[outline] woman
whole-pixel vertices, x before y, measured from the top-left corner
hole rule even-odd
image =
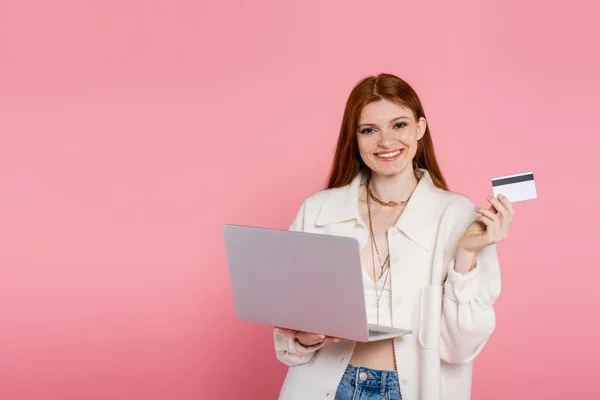
[[[511,203],[505,198],[488,196],[489,208],[478,208],[467,198],[449,190],[436,160],[430,132],[420,100],[412,88],[404,81],[393,75],[383,74],[364,79],[355,86],[347,102],[327,189],[314,194],[305,200],[290,230],[356,237],[360,243],[368,323],[395,326],[412,330],[413,334],[400,338],[364,343],[342,340],[317,334],[275,328],[275,348],[278,359],[290,367],[280,394],[280,400],[346,399],[461,400],[470,399],[472,361],[479,354],[495,327],[494,303],[500,292],[500,274],[495,244],[506,238],[514,213]]]

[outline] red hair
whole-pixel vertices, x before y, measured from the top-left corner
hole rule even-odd
[[[358,148],[357,134],[359,118],[363,108],[367,104],[385,99],[412,110],[417,122],[421,117],[425,118],[423,107],[418,96],[412,87],[399,77],[389,74],[381,74],[362,79],[351,91],[346,104],[335,154],[328,180],[327,188],[332,188],[344,186],[352,182],[359,172],[368,168],[361,159]],[[448,186],[439,166],[436,158],[429,128],[428,123],[423,137],[419,140],[416,153],[413,162],[413,169],[421,168],[428,171],[435,185],[441,189],[448,190]]]

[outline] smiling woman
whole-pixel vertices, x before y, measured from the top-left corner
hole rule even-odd
[[[446,181],[437,162],[430,130],[421,101],[412,87],[405,81],[391,74],[382,74],[376,77],[365,78],[355,86],[348,99],[338,140],[336,152],[327,188],[339,187],[349,184],[359,171],[377,165],[371,163],[374,159],[380,161],[392,156],[391,162],[403,157],[404,162],[401,166],[395,165],[396,169],[404,169],[407,162],[411,162],[414,170],[424,168],[430,173],[435,185],[443,189],[448,190]],[[393,151],[401,151],[400,157],[394,158]],[[367,157],[363,158],[367,152]]]
[[[393,175],[406,169],[414,157],[417,149],[417,143],[424,135],[427,125],[425,118],[421,117],[417,122],[411,110],[401,106],[391,101],[385,99],[367,104],[362,111],[359,124],[358,147],[361,158],[368,168],[383,176]],[[401,158],[400,162],[394,162]]]
[[[363,79],[355,86],[347,101],[328,186],[305,200],[290,230],[353,237],[360,243],[365,302],[369,324],[408,329],[415,333],[399,338],[357,342],[326,337],[317,333],[291,331],[275,328],[275,349],[279,360],[290,367],[280,395],[281,400],[319,399],[440,400],[464,400],[470,397],[472,361],[481,351],[495,328],[494,304],[500,292],[500,276],[495,244],[506,238],[514,213],[508,199],[488,197],[489,209],[476,208],[468,198],[449,191],[436,159],[430,132],[420,100],[409,84],[394,75],[384,74]]]

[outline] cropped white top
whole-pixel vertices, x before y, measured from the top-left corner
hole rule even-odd
[[[389,269],[382,275],[376,283],[372,279],[362,267],[363,281],[367,315],[367,320],[369,324],[377,325],[377,305],[375,285],[377,285],[377,295],[380,296],[379,317],[379,325],[386,326],[391,326],[391,277],[387,275],[387,281],[385,276],[390,273]]]

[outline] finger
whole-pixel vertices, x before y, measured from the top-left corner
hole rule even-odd
[[[303,332],[299,332],[297,335],[297,337],[301,337],[311,341],[321,341],[325,339],[326,337],[326,335],[318,334]]]
[[[308,339],[296,337],[294,340],[298,343],[303,346],[308,347],[314,346],[322,343],[323,341],[308,340]]]
[[[337,337],[326,336],[325,341],[332,342],[339,342],[344,339],[342,339]]]
[[[486,225],[487,235],[490,241],[496,241],[499,236],[499,229],[500,223],[496,215],[493,219],[487,216],[481,216],[476,219]]]
[[[280,333],[286,336],[291,337],[295,337],[298,333],[298,331],[290,329],[277,327],[276,326],[275,331]]]
[[[492,224],[490,224],[488,231],[490,239],[493,241],[496,241],[499,235],[501,225],[503,220],[500,213],[495,213],[493,218],[492,219]]]
[[[503,218],[508,218],[508,209],[497,199],[491,196],[487,196],[487,199],[496,210],[502,217]]]
[[[497,214],[489,209],[485,209],[478,207],[474,209],[476,212],[485,216],[493,220],[497,218]]]
[[[508,231],[512,220],[514,215],[514,210],[511,203],[505,196],[499,195],[497,200],[503,205],[506,210],[506,214],[503,213],[498,230],[498,240],[505,240],[508,236]]]
[[[494,219],[492,219],[486,216],[480,216],[476,220],[486,225],[486,232],[483,234],[486,241],[490,243],[494,243],[498,242],[500,238],[499,227],[500,223]]]
[[[510,215],[506,218],[504,218],[500,221],[499,232],[499,238],[500,240],[504,240],[508,237],[508,233],[511,223],[512,219],[512,215],[508,214]]]
[[[495,230],[494,225],[496,224],[494,219],[487,216],[488,215],[484,215],[477,218],[477,221],[482,222],[486,226],[488,231],[491,233]]]
[[[500,221],[510,219],[510,214],[508,210],[504,204],[497,199],[490,196],[488,196],[488,200],[491,204],[491,208],[492,206],[497,212]]]
[[[495,223],[494,228],[494,242],[497,242],[501,240],[501,235],[502,227],[503,223],[506,223],[508,217],[502,217]]]
[[[301,343],[302,344],[311,346],[314,345],[321,343],[326,340],[326,336],[325,335],[321,335],[301,332],[301,333],[296,336],[296,340],[300,341]]]
[[[512,204],[508,198],[501,194],[498,197],[498,199],[505,207],[508,211],[509,212],[509,216],[512,220],[513,215],[514,217],[515,212],[513,207]]]

